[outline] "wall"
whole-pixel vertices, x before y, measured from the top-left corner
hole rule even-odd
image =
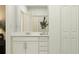
[[[49,52],[52,53],[56,53],[54,54],[59,53],[60,53],[60,40],[61,42],[60,37],[60,7],[62,6],[49,6]]]
[[[6,53],[11,53],[11,42],[10,38],[11,32],[15,32],[16,30],[16,6],[9,5],[11,6],[6,6]]]

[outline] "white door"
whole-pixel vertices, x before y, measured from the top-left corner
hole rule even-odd
[[[17,41],[13,43],[12,52],[12,53],[17,54],[26,54],[24,53],[29,54],[38,54],[38,42],[22,42],[18,41],[17,43]]]
[[[78,53],[78,7],[76,6],[62,6],[61,11],[61,34],[60,32],[61,38],[61,46],[60,44],[61,49],[61,53]]]
[[[38,42],[27,42],[26,45],[26,53],[29,54],[38,54]]]
[[[14,41],[12,45],[12,53],[17,54],[24,54],[26,50],[25,49],[25,42],[18,41]]]
[[[50,23],[49,28],[49,37],[50,35],[49,42],[50,45],[49,48],[50,46],[49,50],[50,48],[50,53],[78,53],[78,15],[79,11],[78,10],[78,6],[49,6],[49,25]]]
[[[26,54],[24,53],[29,54],[34,54],[38,53],[38,47],[39,49],[38,42],[38,37],[32,37],[24,36],[26,37],[22,36],[20,38],[19,34],[18,36],[14,36],[12,37],[11,46],[12,53],[17,54]]]

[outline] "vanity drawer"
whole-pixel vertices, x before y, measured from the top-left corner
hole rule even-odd
[[[42,41],[48,41],[48,37],[40,37],[39,39],[40,43]]]
[[[39,49],[40,51],[45,50],[43,51],[48,51],[48,47],[40,47]]]
[[[47,47],[48,46],[48,42],[39,42],[39,46],[42,47],[40,46],[44,47]]]

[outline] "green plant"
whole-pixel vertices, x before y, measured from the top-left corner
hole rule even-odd
[[[40,23],[42,29],[45,29],[48,25],[46,18],[44,16],[44,20],[41,22]]]

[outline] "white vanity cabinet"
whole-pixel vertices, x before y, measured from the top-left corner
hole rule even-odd
[[[39,37],[41,36],[37,37],[28,37],[30,36],[23,37],[25,36],[21,37],[23,36],[19,37],[17,36],[15,37],[16,36],[12,37],[12,42],[11,49],[12,49],[11,53],[16,54],[26,54],[24,53],[29,54],[36,54],[40,53],[38,54],[43,53],[48,53],[48,37]]]

